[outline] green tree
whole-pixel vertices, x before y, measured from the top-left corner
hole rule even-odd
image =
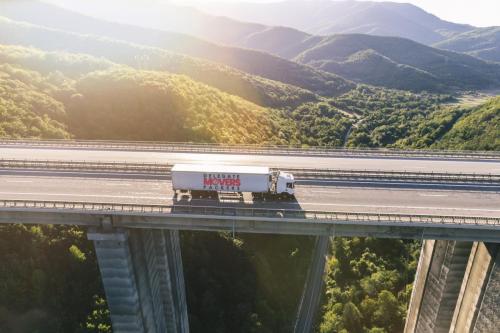
[[[379,327],[387,327],[389,332],[397,332],[402,329],[402,318],[399,309],[399,305],[397,299],[390,291],[384,290],[379,293],[377,301],[377,308],[373,314],[373,320],[375,324]]]
[[[110,312],[104,299],[96,295],[95,294],[92,312],[88,315],[84,327],[79,331],[82,333],[110,333],[112,332],[110,316]]]
[[[351,333],[363,333],[363,318],[358,308],[351,301],[345,304],[342,317],[345,328]]]

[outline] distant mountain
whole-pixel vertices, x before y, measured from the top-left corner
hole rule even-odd
[[[460,34],[434,45],[435,47],[453,51],[466,53],[482,59],[496,62],[500,62],[500,27],[489,27],[487,28],[480,28]]]
[[[198,7],[211,14],[227,16],[239,20],[269,25],[290,27],[307,32],[311,34],[321,35],[357,33],[386,36],[396,36],[410,39],[425,44],[432,44],[446,39],[457,34],[474,29],[474,27],[445,21],[411,4],[390,2],[358,1],[331,1],[327,0],[311,1],[290,0],[270,3],[239,3],[199,4]]]
[[[61,0],[50,0],[70,7],[102,19],[161,30],[174,31],[195,36],[216,43],[264,51],[290,59],[305,49],[321,42],[324,36],[335,34],[363,34],[402,37],[428,45],[448,50],[467,53],[473,56],[492,61],[499,61],[499,28],[476,28],[472,26],[444,21],[414,5],[391,2],[353,1],[306,1],[298,0],[269,3],[223,3],[197,4],[203,11],[191,7],[162,2],[137,7],[119,6],[119,10],[109,11],[95,1],[69,3]],[[48,26],[60,27],[60,23],[50,21],[47,15],[37,15],[47,10],[47,5],[34,6],[25,1],[21,16],[17,14],[16,19],[25,19],[29,16],[29,21]],[[73,29],[78,29],[78,23],[84,23],[81,18],[70,13]],[[168,40],[178,45],[189,45],[185,36],[174,41]],[[168,38],[162,37],[162,42],[167,43]],[[150,39],[148,33],[142,39]],[[101,26],[97,23],[96,30]],[[153,36],[154,41],[160,40]]]
[[[283,27],[268,27],[262,30],[248,35],[241,38],[232,44],[241,47],[256,49],[280,56],[321,70],[333,73],[353,81],[398,89],[417,91],[445,91],[489,88],[500,84],[500,66],[492,65],[468,55],[460,54],[430,47],[405,38],[376,36],[357,34],[343,34],[328,36],[315,36],[294,29]]]
[[[227,18],[210,16],[192,8],[161,3],[150,7],[137,7],[137,13],[130,15],[130,8],[103,14],[98,8],[96,15],[119,21],[126,21],[137,26],[109,22],[80,14],[44,3],[34,1],[17,3],[12,1],[0,3],[0,12],[8,17],[62,30],[107,37],[140,45],[145,45],[225,64],[248,73],[302,88],[323,96],[335,96],[352,89],[353,85],[340,77],[358,82],[397,89],[417,91],[446,92],[453,90],[483,89],[500,86],[499,67],[468,56],[432,48],[404,38],[351,34],[324,36],[313,35],[288,27],[272,27],[259,24],[240,22]],[[287,93],[282,101],[265,102],[267,106],[281,106],[290,102],[289,96],[295,95]],[[428,26],[442,30],[445,24],[429,20]],[[260,104],[258,98],[246,96],[243,89],[239,89],[238,95]],[[185,34],[185,32],[214,42],[227,44],[233,47],[217,45]],[[183,34],[161,30],[175,28]],[[237,85],[223,88],[232,93]],[[288,4],[295,6],[306,4],[300,1]],[[367,3],[349,2],[360,6]],[[304,98],[297,98],[296,102],[303,102]],[[319,2],[318,6],[332,3]],[[206,75],[203,82],[208,83]]]
[[[354,34],[347,35],[336,35],[324,38],[320,43],[296,56],[294,60],[301,63],[310,65],[319,69],[335,73],[349,79],[370,84],[394,88],[418,91],[422,90],[439,91],[472,89],[496,87],[500,86],[500,65],[491,64],[468,55],[437,49],[420,44],[410,40],[396,37],[384,37]]]
[[[195,80],[217,88],[225,92],[236,95],[263,106],[274,106],[278,107],[295,106],[307,101],[314,101],[318,98],[312,92],[289,85],[255,76],[236,70],[230,67],[190,57],[169,52],[159,48],[143,46],[136,44],[88,35],[84,35],[46,28],[26,23],[21,23],[0,17],[0,44],[32,46],[48,51],[65,51],[73,53],[89,54],[100,58],[104,58],[116,63],[142,69],[155,70],[187,75]],[[47,68],[32,68],[38,71],[46,72],[55,71],[64,71],[65,67],[61,61],[50,53],[52,62],[44,62],[44,66],[53,65]],[[28,59],[24,61],[22,56],[15,56],[19,60],[23,60],[22,65],[31,68],[32,60]],[[84,66],[94,66],[94,64],[84,64]],[[76,66],[72,66],[70,70],[75,70]]]
[[[311,67],[280,58],[269,54],[252,50],[222,46],[184,34],[124,24],[114,23],[87,16],[46,3],[35,1],[0,1],[0,14],[13,20],[26,22],[63,31],[92,35],[130,42],[139,45],[157,47],[168,51],[208,60],[230,66],[248,73],[308,90],[320,95],[335,96],[354,88],[353,84],[331,73],[319,71]],[[190,15],[198,15],[196,11],[183,11],[181,6],[176,12],[180,18]],[[200,14],[201,16],[210,18],[210,16]],[[12,44],[15,44],[15,40],[10,39]],[[231,31],[227,26],[224,30]],[[161,21],[168,21],[166,17]],[[177,16],[170,13],[169,16]],[[47,45],[51,44],[48,39]]]

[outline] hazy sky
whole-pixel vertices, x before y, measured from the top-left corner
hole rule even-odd
[[[405,2],[414,4],[433,14],[438,16],[443,19],[459,23],[466,23],[478,26],[490,26],[495,25],[500,26],[500,0],[408,0],[395,2]],[[236,2],[240,1],[249,2],[275,2],[278,0],[190,0],[194,2]],[[186,2],[179,0],[175,2]],[[378,2],[383,0],[374,0]]]

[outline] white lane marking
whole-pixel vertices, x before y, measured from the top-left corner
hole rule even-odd
[[[448,195],[444,194],[424,194],[420,193],[417,195],[424,197],[448,197]]]
[[[334,191],[322,190],[312,190],[309,192],[316,193],[321,193],[336,194],[340,194],[341,192]]]
[[[329,180],[313,179],[307,180],[303,179],[301,180],[296,180],[296,184],[307,183],[313,182],[314,183],[331,183],[335,184],[341,183],[345,184],[350,182],[354,184],[384,185],[395,185],[400,186],[409,185],[431,187],[437,187],[435,186],[444,187],[449,187],[482,188],[486,188],[490,189],[499,187],[494,185],[481,185],[473,183],[471,184],[452,184],[433,182],[422,183],[414,182],[393,182],[375,181],[377,180],[369,181],[360,181],[338,180]],[[402,188],[397,188],[398,191]],[[413,190],[412,188],[409,189]]]
[[[31,180],[7,180],[4,182],[9,183],[33,183],[33,181]]]
[[[142,172],[144,173],[136,172],[112,172],[114,171],[107,172],[95,171],[97,172],[92,172],[73,170],[75,171],[55,170],[42,170],[44,169],[36,170],[20,170],[18,169],[14,170],[0,169],[0,172],[9,171],[13,171],[18,174],[35,174],[46,173],[41,177],[55,177],[48,174],[52,173],[74,175],[73,179],[74,178],[78,178],[81,176],[127,176],[132,176],[151,177],[157,179],[154,177],[162,177],[169,175],[165,173],[154,173]]]
[[[109,182],[110,183],[106,183],[106,185],[111,186],[132,186],[132,184],[128,183],[117,183],[119,182],[115,183]]]
[[[169,199],[169,195],[163,196],[145,196],[141,197],[130,195],[115,195],[97,194],[99,195],[93,194],[86,194],[64,193],[48,193],[26,192],[0,192],[0,194],[11,195],[33,195],[50,196],[81,197],[86,197],[105,198],[103,197],[110,198],[120,198],[143,199]]]

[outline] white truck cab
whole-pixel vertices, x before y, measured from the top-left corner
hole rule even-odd
[[[291,196],[294,196],[295,182],[293,175],[289,173],[283,172],[280,171],[277,176],[276,185],[276,193],[281,194],[281,193],[285,193]]]

